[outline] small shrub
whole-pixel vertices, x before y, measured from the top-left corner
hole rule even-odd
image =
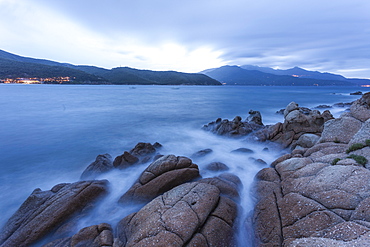
[[[346,150],[346,152],[347,154],[353,151],[361,149],[365,147],[365,145],[361,143],[356,143],[352,145]]]
[[[365,141],[366,146],[370,146],[370,139],[368,139],[366,140]]]
[[[357,163],[362,165],[365,166],[367,164],[368,160],[363,156],[352,154],[346,158],[349,158],[354,159]]]
[[[338,158],[335,158],[331,163],[331,165],[335,165],[342,159]]]
[[[336,137],[334,141],[334,143],[340,143],[339,139]]]

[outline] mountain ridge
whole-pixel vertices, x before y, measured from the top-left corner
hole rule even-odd
[[[185,73],[173,71],[160,71],[142,70],[125,67],[120,67],[111,69],[107,69],[94,66],[80,65],[75,65],[67,63],[61,63],[43,59],[38,59],[20,56],[1,50],[0,51],[0,79],[7,79],[27,77],[28,78],[48,78],[48,83],[58,83],[56,78],[54,82],[51,78],[67,77],[72,79],[61,83],[66,84],[110,84],[149,85],[221,85],[218,81],[200,73]]]
[[[370,85],[370,80],[365,79],[347,78],[341,75],[333,74],[325,72],[311,71],[296,67],[285,70],[275,69],[267,67],[262,67],[251,65],[244,65],[240,66],[234,65],[226,65],[218,68],[208,69],[201,72],[227,85],[253,85],[276,86],[353,86]]]

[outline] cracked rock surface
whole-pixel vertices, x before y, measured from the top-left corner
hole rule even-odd
[[[148,202],[157,196],[183,183],[199,177],[199,170],[197,165],[193,163],[191,159],[185,157],[172,155],[167,155],[158,159],[149,165],[143,172],[139,178],[135,183],[119,200],[120,203],[128,203],[133,201],[142,203],[144,202]]]
[[[330,120],[325,123],[322,137],[313,147],[304,149],[282,157],[273,163],[274,167],[266,168],[257,173],[255,187],[257,203],[254,211],[255,241],[255,246],[370,246],[370,170],[366,168],[368,164],[360,164],[355,160],[347,157],[351,154],[362,154],[366,156],[368,149],[365,144],[365,140],[370,139],[370,132],[365,131],[368,127],[368,119],[364,118],[367,114],[357,117],[358,112],[370,111],[368,106],[363,98],[369,98],[370,94],[365,94],[361,99],[354,103],[356,107],[356,114],[346,113],[339,119]],[[348,151],[350,144],[363,143],[363,147],[353,151]],[[344,162],[333,163],[336,158]]]
[[[54,230],[61,224],[67,221],[73,215],[80,212],[86,207],[107,192],[108,181],[104,180],[97,181],[84,181],[68,184],[61,184],[54,186],[50,191],[42,191],[39,189],[34,190],[33,192],[21,206],[18,210],[9,220],[0,234],[0,247],[19,246],[28,246]]]
[[[119,240],[127,247],[132,246],[233,246],[234,242],[234,224],[237,213],[237,207],[235,202],[226,197],[220,196],[220,190],[215,186],[210,184],[194,182],[181,185],[159,196],[146,205],[141,210],[126,217],[118,224],[117,231]]]

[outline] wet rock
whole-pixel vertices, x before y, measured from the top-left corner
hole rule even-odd
[[[180,185],[153,200],[136,213],[131,214],[120,221],[117,227],[117,235],[121,242],[127,247],[132,246],[194,246],[207,243],[211,246],[233,246],[234,242],[234,224],[237,213],[237,206],[232,200],[222,197],[218,188],[210,184],[193,182]]]
[[[99,155],[97,156],[95,161],[88,166],[82,174],[80,178],[81,180],[94,179],[98,176],[111,170],[114,169],[112,158],[109,154],[105,154],[103,155]]]
[[[204,149],[199,151],[198,151],[191,156],[192,158],[196,158],[203,157],[213,152],[213,150],[211,149]]]
[[[314,108],[319,109],[328,109],[333,107],[329,105],[328,105],[319,105]]]
[[[226,119],[222,120],[220,118],[208,124],[203,126],[204,130],[210,131],[219,135],[234,136],[244,136],[254,131],[264,128],[262,121],[262,118],[260,112],[251,110],[250,115],[244,122],[240,116],[236,116],[232,121]]]
[[[169,190],[181,184],[196,178],[199,177],[199,170],[197,165],[193,163],[191,159],[181,156],[167,155],[158,159],[149,165],[143,172],[134,184],[119,200],[120,203],[130,203],[135,202],[142,203],[147,202]]]
[[[124,169],[131,166],[136,163],[138,163],[139,159],[128,152],[126,151],[121,155],[116,157],[113,163],[114,167],[121,169]]]
[[[239,148],[230,152],[235,153],[239,153],[250,154],[254,153],[254,151],[248,148]]]
[[[109,224],[103,223],[104,224],[95,225],[81,229],[80,231],[71,237],[67,238],[61,239],[56,240],[45,245],[42,247],[60,247],[81,246],[102,247],[113,246],[113,232],[111,227]]]
[[[104,180],[99,181],[95,181],[85,181],[69,184],[61,184],[54,186],[50,191],[43,191],[36,189],[27,199],[9,220],[2,230],[0,236],[0,246],[28,246],[34,243],[53,231],[60,225],[68,220],[75,214],[79,213],[107,192],[108,181]]]
[[[350,93],[350,95],[362,95],[362,92],[360,91],[355,91],[357,92]]]
[[[205,166],[205,169],[211,171],[225,171],[229,170],[229,167],[223,163],[221,162],[213,162]]]
[[[346,103],[336,103],[332,106],[339,107],[350,107],[351,106],[353,102],[348,102]]]
[[[135,146],[135,147],[128,152],[126,151],[121,155],[116,157],[113,163],[113,166],[120,169],[124,169],[131,166],[135,164],[140,164],[148,162],[156,156],[157,149],[161,148],[163,146],[157,142],[153,144],[140,142]]]
[[[241,201],[240,200],[240,196],[239,192],[242,186],[242,183],[240,179],[236,175],[229,173],[224,173],[217,177],[215,177],[202,179],[196,182],[211,184],[217,187],[220,191],[221,195],[222,195],[231,199],[237,202]]]
[[[248,122],[252,122],[258,125],[263,125],[262,121],[262,117],[259,111],[250,110],[249,113],[249,115],[246,120]]]

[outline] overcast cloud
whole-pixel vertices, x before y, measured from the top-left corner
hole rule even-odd
[[[284,69],[297,66],[307,69],[341,74],[348,77],[370,78],[370,0],[313,0],[309,1],[297,0],[230,0],[226,1],[214,0],[192,0],[184,1],[162,0],[109,0],[105,1],[89,0],[0,0],[0,49],[21,55],[77,64],[86,64],[109,68],[121,66],[126,66],[143,69],[164,70],[175,70],[187,72],[195,72],[228,64],[233,65],[242,65],[247,64],[280,68]]]

